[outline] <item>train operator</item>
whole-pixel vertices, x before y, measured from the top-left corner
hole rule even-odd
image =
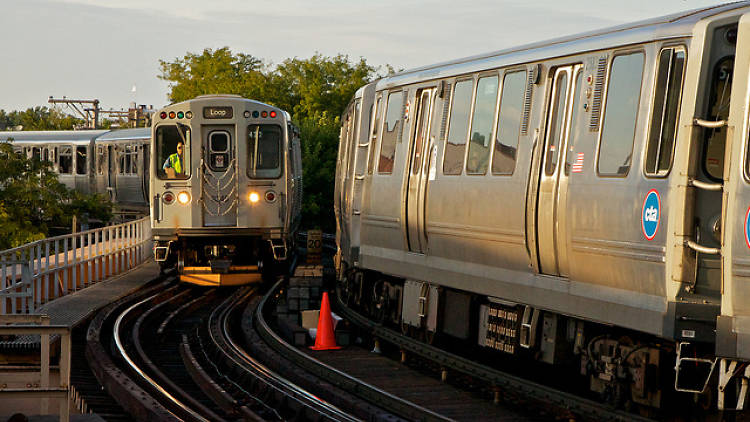
[[[182,141],[178,141],[176,148],[176,153],[170,155],[164,163],[163,166],[163,170],[167,173],[168,177],[182,176],[184,173],[183,168],[184,144]]]

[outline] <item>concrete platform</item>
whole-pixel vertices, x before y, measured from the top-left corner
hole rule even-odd
[[[101,308],[132,293],[159,276],[159,265],[152,261],[148,261],[126,272],[113,277],[49,302],[39,308],[36,313],[49,315],[51,325],[63,325],[74,328],[90,317]],[[0,341],[0,355],[9,352],[14,353],[39,350],[40,341],[38,336],[24,336],[8,341]]]

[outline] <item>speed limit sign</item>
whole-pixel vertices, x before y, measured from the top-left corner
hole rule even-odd
[[[322,230],[309,230],[307,236],[307,264],[315,263],[319,263],[321,259],[322,247]]]

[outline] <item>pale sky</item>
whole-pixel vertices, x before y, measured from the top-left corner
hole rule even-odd
[[[429,1],[398,0],[63,0],[1,0],[0,35],[4,46],[0,63],[0,109],[15,110],[46,104],[49,96],[100,100],[103,109],[123,109],[132,101],[158,108],[167,104],[167,83],[158,79],[160,59],[171,61],[189,52],[200,53],[205,48],[231,47],[232,51],[250,54],[269,63],[278,63],[289,57],[308,58],[317,51],[325,55],[346,54],[353,60],[362,57],[375,66],[386,64],[405,69],[552,38],[722,3],[710,0],[476,0],[470,2],[441,0]]]

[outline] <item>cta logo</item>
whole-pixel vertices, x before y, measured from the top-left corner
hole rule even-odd
[[[658,230],[661,212],[660,208],[660,197],[658,192],[656,189],[652,189],[645,196],[642,209],[642,231],[647,240],[653,240]]]

